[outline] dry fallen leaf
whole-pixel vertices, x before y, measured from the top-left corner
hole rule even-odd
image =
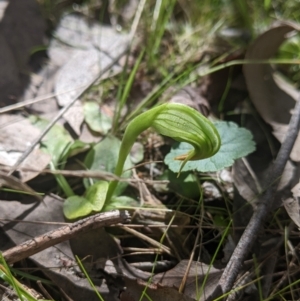
[[[291,114],[298,96],[298,91],[288,83],[284,81],[270,64],[246,64],[243,68],[247,86],[252,101],[264,121],[272,126],[274,136],[282,143],[291,117]],[[270,142],[270,137],[268,134],[268,128],[264,126],[263,131],[261,131],[261,126],[257,126],[252,122],[252,132],[257,143],[257,152],[250,156],[248,163],[244,160],[236,163],[234,167],[234,172],[235,184],[241,196],[249,202],[254,201],[264,188],[265,180],[265,173],[268,167],[272,162],[278,149],[275,142]],[[248,49],[246,55],[246,60],[268,60],[274,56],[278,50],[279,46],[287,39],[289,34],[299,30],[299,25],[289,22],[281,22],[276,24],[258,37]],[[284,170],[278,190],[288,189],[295,184],[295,177],[296,167],[289,162]],[[292,151],[291,158],[296,161],[300,160],[299,136]],[[277,195],[276,206],[281,205],[280,195]]]
[[[200,300],[205,300],[214,290],[222,274],[222,270],[205,264],[200,262],[193,261],[189,270],[187,281],[185,287],[183,294],[193,299]],[[155,275],[152,279],[152,284],[156,284],[160,287],[179,288],[188,265],[189,260],[183,260],[176,266],[170,270],[166,272]],[[205,278],[208,273],[205,285],[202,292],[200,299],[199,298],[200,291]]]
[[[179,103],[187,105],[201,112],[204,116],[208,116],[210,111],[210,106],[207,100],[201,94],[199,88],[198,90],[190,86],[187,86],[178,91],[171,97],[170,102],[175,103]],[[176,88],[170,88],[165,94],[171,93]]]
[[[273,132],[276,138],[282,143],[291,117],[291,112],[293,109],[299,93],[292,85],[282,80],[279,76],[274,68],[268,64],[246,64],[244,67],[244,73],[248,89],[253,103],[263,119],[273,127]],[[300,29],[299,25],[291,22],[281,22],[274,25],[274,26],[259,36],[248,49],[246,55],[246,60],[265,60],[269,59],[276,54],[280,45],[287,39],[289,34]],[[300,139],[299,135],[291,154],[291,158],[296,161],[300,161]]]
[[[291,192],[293,193],[293,197],[296,198],[300,198],[300,183],[298,183],[292,188]]]
[[[140,284],[139,281],[130,280],[129,278],[125,280],[126,289],[124,293],[121,293],[120,297],[121,301],[147,301],[151,300],[156,301],[195,301],[196,299],[190,297],[184,294],[179,293],[177,289],[172,287],[162,287],[144,283],[145,284]],[[147,293],[143,294],[144,291]],[[146,286],[147,287],[146,291],[145,290]],[[142,294],[143,296],[141,299]]]
[[[234,180],[235,186],[238,190],[240,195],[254,206],[256,205],[256,201],[258,197],[263,191],[264,179],[262,179],[262,174],[257,172],[257,166],[252,161],[252,168],[249,163],[246,159],[242,159],[235,162],[233,169]],[[280,191],[284,189],[288,189],[294,184],[295,180],[295,166],[289,161],[288,161],[280,180],[277,190]],[[280,201],[281,195],[277,195],[278,201],[275,201],[276,205],[282,202]]]
[[[150,283],[125,279],[126,290],[124,296],[124,300],[136,301],[140,300],[147,301],[149,296],[152,300],[159,301],[193,301],[191,300],[203,301],[208,298],[215,288],[222,273],[222,270],[202,263],[193,261],[190,268],[184,292],[182,294],[178,292],[178,288],[179,288],[188,265],[189,260],[183,260],[172,269],[166,272],[157,274],[152,278],[152,282]],[[144,296],[141,300],[140,298],[146,286],[146,293],[148,297]],[[207,273],[208,275],[204,288],[204,291],[201,290]]]
[[[55,90],[60,107],[68,104],[80,95],[88,86],[98,79],[101,71],[105,68],[127,48],[129,44],[129,35],[117,33],[112,27],[99,26],[99,24],[88,22],[83,16],[77,15],[67,15],[61,21],[55,33],[57,40],[53,40],[50,46],[49,52],[51,60],[55,62],[55,57],[58,53],[60,58],[59,64],[62,66],[58,72],[55,85]],[[77,134],[80,135],[80,126],[84,120],[83,109],[77,101],[76,118],[73,117],[75,108],[70,110],[63,116],[72,127]],[[122,71],[122,66],[116,64],[112,69],[101,77],[101,79],[111,76]],[[73,45],[66,50],[66,45]],[[63,41],[65,45],[58,41]]]
[[[81,127],[84,120],[84,111],[82,103],[78,100],[77,100],[71,108],[64,114],[64,118],[69,124],[77,135],[80,136],[81,132]]]
[[[292,220],[298,227],[300,230],[300,208],[299,199],[297,198],[289,198],[285,200],[284,199],[283,204],[288,214]]]
[[[293,193],[293,198],[289,198],[283,201],[283,204],[288,214],[292,220],[298,227],[300,230],[300,205],[299,201],[300,193],[300,183],[298,183],[292,188],[291,192]]]
[[[12,167],[23,153],[39,135],[40,130],[33,126],[28,120],[21,116],[2,114],[0,117],[1,128],[0,135],[0,164],[7,167]],[[24,182],[28,181],[38,175],[49,163],[51,159],[49,155],[38,149],[34,149],[33,151],[20,166],[20,179]]]
[[[252,132],[257,146],[257,150],[246,158],[240,159],[235,162],[232,169],[235,188],[233,210],[234,210],[233,221],[235,229],[233,238],[236,243],[238,241],[243,231],[239,230],[246,226],[250,219],[252,214],[252,209],[256,207],[258,197],[265,188],[268,172],[269,165],[271,165],[280,146],[277,140],[272,135],[270,126],[267,126],[263,121],[257,122],[257,118],[255,118],[251,115],[244,115],[244,126]],[[294,186],[297,179],[295,175],[296,169],[295,165],[290,162],[288,162],[281,177],[278,189],[279,193],[276,194],[273,209],[282,206],[282,195],[290,190],[290,188]]]

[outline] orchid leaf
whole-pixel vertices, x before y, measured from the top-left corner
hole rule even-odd
[[[214,123],[220,135],[222,143],[219,151],[212,157],[196,161],[188,161],[181,171],[191,171],[195,170],[201,172],[214,172],[233,165],[234,161],[251,153],[255,150],[255,144],[251,132],[244,128],[238,127],[238,125],[232,122],[223,122],[219,121]],[[191,147],[189,144],[182,142],[171,149],[171,151],[165,158],[165,164],[167,164],[170,170],[177,173],[181,170],[181,164],[175,159],[181,154],[191,151]]]
[[[99,181],[88,188],[85,197],[76,196],[72,196],[66,199],[64,203],[63,210],[65,216],[69,219],[73,219],[89,215],[91,213],[94,211],[96,212],[100,212],[104,206],[106,195],[108,188],[108,181]]]

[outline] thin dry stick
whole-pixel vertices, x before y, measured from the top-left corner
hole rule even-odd
[[[242,161],[247,169],[253,180],[256,186],[257,191],[258,191],[260,194],[263,190],[257,177],[255,174],[255,173],[251,167],[247,159],[246,158],[242,158]]]
[[[190,270],[190,268],[192,264],[196,249],[200,238],[201,228],[199,224],[197,234],[192,251],[191,252],[189,260],[183,277],[179,288],[178,291],[178,292],[183,294]]]
[[[136,183],[155,184],[169,184],[169,180],[157,180],[139,179],[125,178],[119,177],[112,173],[104,171],[96,170],[55,170],[45,169],[41,170],[32,168],[20,167],[19,170],[22,171],[37,172],[41,174],[48,174],[68,176],[76,177],[81,178],[93,178],[101,180],[112,181],[126,182],[131,183]],[[8,177],[5,172],[0,171],[1,180],[5,179]],[[32,190],[32,194],[35,194],[36,192]],[[5,165],[8,169],[10,166]],[[17,181],[21,182],[20,180]]]
[[[171,249],[166,246],[165,246],[159,242],[135,230],[125,226],[123,226],[122,229],[134,235],[147,242],[155,247],[156,247],[162,250],[167,253],[167,254],[172,255]]]
[[[243,263],[252,247],[257,237],[261,227],[272,207],[278,184],[286,164],[288,160],[299,131],[300,115],[300,99],[296,104],[293,116],[291,118],[286,136],[275,161],[271,167],[267,174],[269,179],[267,183],[265,192],[260,196],[258,197],[257,204],[258,204],[253,214],[249,223],[246,228],[227,265],[219,281],[219,283],[213,294],[209,300],[215,299],[217,297],[230,291],[238,275],[242,268]]]
[[[39,280],[36,282],[39,288],[45,297],[50,300],[54,300],[54,298],[52,298],[52,297],[49,293],[45,288],[42,283],[41,280]]]
[[[106,67],[101,71],[98,77],[94,79],[89,83],[86,86],[82,91],[79,91],[72,101],[61,109],[57,115],[54,118],[47,126],[44,130],[36,140],[32,142],[31,146],[27,149],[12,167],[8,174],[9,175],[11,175],[18,167],[28,156],[33,150],[36,146],[43,138],[54,125],[71,107],[75,102],[85,91],[87,89],[105,73],[111,69],[127,52],[129,48],[130,47],[126,47],[126,49],[118,56]]]
[[[21,244],[7,250],[2,253],[2,254],[6,261],[10,264],[19,261],[37,253],[59,243],[70,239],[81,233],[83,233],[97,228],[109,226],[115,224],[122,223],[126,223],[130,221],[130,216],[128,212],[124,211],[115,210],[112,211],[101,213],[82,219],[78,221],[49,232],[29,240]]]
[[[37,103],[48,99],[53,97],[57,97],[58,95],[62,95],[67,93],[72,92],[77,89],[81,89],[87,86],[85,85],[81,85],[83,86],[76,87],[69,90],[64,91],[60,93],[52,93],[45,95],[41,96],[31,99],[19,102],[18,103],[6,106],[7,107],[0,108],[0,114],[19,109],[29,105]]]

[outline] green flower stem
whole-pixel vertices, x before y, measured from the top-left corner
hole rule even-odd
[[[62,189],[66,196],[69,197],[74,196],[75,194],[64,176],[60,174],[54,174],[54,176],[61,189]],[[51,170],[54,171],[56,171],[56,168],[53,162],[51,161],[49,165]]]
[[[188,160],[198,160],[207,158],[212,156],[219,150],[221,142],[219,134],[214,125],[206,118],[197,111],[185,105],[176,103],[167,103],[149,110],[136,117],[128,124],[123,137],[119,153],[118,161],[116,166],[115,173],[118,177],[122,174],[125,161],[133,145],[137,138],[142,132],[150,127],[154,128],[160,134],[170,137],[179,142],[186,142],[192,145],[194,149],[187,153],[174,158],[174,159],[183,161],[179,173],[182,169]],[[117,185],[117,181],[110,182],[106,198],[106,201],[110,200]]]

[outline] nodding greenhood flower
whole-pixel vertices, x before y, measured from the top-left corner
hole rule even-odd
[[[183,161],[179,173],[188,160],[201,160],[212,156],[219,151],[221,140],[218,132],[214,125],[209,120],[194,109],[185,105],[176,103],[167,103],[151,109],[134,118],[128,125],[125,131],[120,148],[118,160],[115,171],[116,176],[121,176],[123,169],[124,163],[138,135],[150,127],[154,128],[160,134],[170,137],[179,142],[186,142],[192,145],[194,148],[189,152],[176,157],[173,159]],[[116,181],[112,181],[109,186],[106,198],[106,200],[109,200],[113,194],[117,183]]]

